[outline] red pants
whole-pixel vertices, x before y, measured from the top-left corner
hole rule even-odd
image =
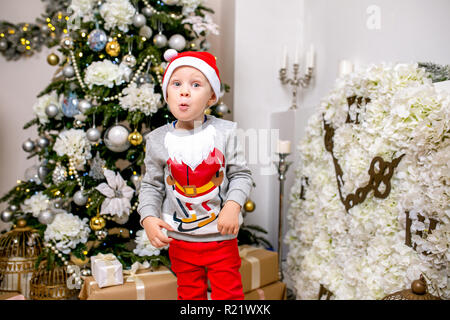
[[[237,243],[237,239],[223,241],[207,242],[189,242],[173,239],[170,244],[169,249],[169,255],[172,265],[172,269],[177,276],[178,292],[178,300],[207,300],[207,277],[211,285],[211,299],[216,300],[243,300],[244,296],[242,287],[241,276],[239,270],[241,263]]]

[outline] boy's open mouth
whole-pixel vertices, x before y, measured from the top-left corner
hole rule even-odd
[[[188,109],[189,108],[189,104],[185,103],[180,103],[179,106],[180,110],[181,110],[183,111]]]

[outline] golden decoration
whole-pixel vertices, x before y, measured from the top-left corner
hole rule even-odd
[[[247,200],[244,205],[244,210],[247,212],[253,212],[255,209],[255,203],[251,200]]]
[[[128,141],[133,145],[135,146],[140,145],[143,141],[143,137],[136,129],[131,133],[130,133],[128,137]]]
[[[108,42],[105,49],[107,53],[108,54],[113,57],[115,57],[119,55],[120,51],[120,44],[116,41],[118,40],[115,40]]]
[[[25,219],[19,219],[14,229],[4,234],[0,238],[0,274],[3,278],[0,282],[0,292],[20,292],[28,300],[30,293],[30,279],[34,270],[34,266],[38,257],[42,251],[42,241],[37,231],[27,226]]]
[[[422,274],[419,279],[412,282],[410,289],[399,291],[389,295],[383,298],[382,300],[442,300],[442,299],[431,294],[427,292],[427,287],[426,282]]]
[[[78,266],[82,266],[86,265],[89,261],[89,260],[84,254],[83,258],[79,258],[72,254],[70,254],[70,261],[74,264]]]
[[[209,115],[211,114],[211,110],[212,109],[208,108],[204,111],[204,114]]]
[[[66,300],[73,297],[77,294],[77,290],[72,290],[67,287],[67,281],[70,276],[67,272],[66,267],[55,267],[48,271],[45,260],[34,273],[31,278],[30,298],[33,300]]]
[[[47,60],[48,63],[53,66],[57,65],[59,62],[59,58],[56,54],[52,53],[48,55]]]
[[[99,216],[94,216],[96,217],[91,218],[90,223],[90,228],[94,231],[98,231],[104,228],[106,224],[106,222],[104,218]]]

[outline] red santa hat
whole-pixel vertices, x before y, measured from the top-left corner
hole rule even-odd
[[[216,63],[216,58],[211,54],[207,52],[200,52],[190,51],[179,53],[175,49],[170,49],[165,52],[164,57],[169,63],[164,74],[162,86],[163,95],[166,102],[167,102],[167,86],[172,74],[176,68],[183,66],[190,66],[195,68],[202,72],[208,80],[215,94],[217,103],[220,96],[221,88],[221,82],[218,69]]]

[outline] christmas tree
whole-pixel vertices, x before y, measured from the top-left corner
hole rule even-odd
[[[169,48],[179,51],[194,50],[207,50],[209,45],[205,38],[211,33],[218,34],[218,27],[211,19],[212,10],[203,6],[201,0],[68,0],[66,14],[52,12],[62,29],[59,33],[52,17],[47,19],[47,27],[61,40],[46,43],[57,50],[47,57],[47,62],[59,67],[52,81],[39,95],[33,109],[35,118],[25,124],[24,128],[37,127],[39,139],[25,141],[22,148],[32,157],[38,157],[40,164],[26,170],[26,181],[19,181],[0,201],[8,203],[8,208],[0,215],[3,221],[23,224],[24,219],[29,227],[38,230],[46,246],[37,263],[44,261],[50,266],[74,264],[85,265],[91,256],[101,253],[113,253],[126,268],[135,262],[149,261],[152,265],[169,264],[167,251],[152,247],[140,225],[137,210],[140,180],[144,172],[145,136],[154,129],[174,120],[162,98],[161,84],[165,66],[164,54]],[[219,117],[229,111],[220,99],[217,105],[205,111]],[[3,51],[13,57],[21,51],[6,50],[8,46],[13,47],[11,40],[3,40]],[[244,236],[258,240],[247,230]],[[60,10],[65,1],[57,1]],[[222,94],[229,89],[224,84]]]

